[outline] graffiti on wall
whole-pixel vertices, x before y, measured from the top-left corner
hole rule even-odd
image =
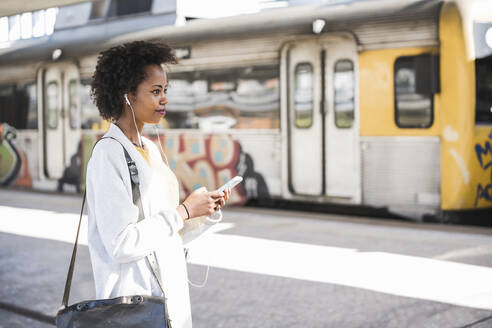
[[[236,175],[241,175],[244,179],[243,183],[236,187],[231,196],[230,204],[243,204],[252,199],[266,199],[270,198],[269,190],[264,178],[254,167],[254,161],[251,155],[243,151],[239,142],[228,135],[184,134],[161,136],[162,145],[169,161],[169,165],[176,175],[181,185],[181,198],[186,197],[190,192],[204,185],[209,190],[214,190]],[[15,142],[17,134],[14,128],[5,123],[0,125],[0,186],[19,186],[32,189],[32,180],[29,170],[27,159],[24,153]],[[84,186],[85,178],[84,172],[96,137],[89,137],[80,141],[77,151],[71,157],[69,165],[65,167],[61,178],[57,180],[57,191],[62,192],[75,189],[78,193]],[[147,136],[152,140],[158,145],[157,136]]]
[[[16,135],[16,129],[5,123],[0,123],[0,186],[14,186],[19,187],[32,188],[32,181],[26,157],[23,151],[15,144]]]
[[[491,144],[492,138],[492,129],[489,135],[488,134],[488,139],[483,144],[477,143],[475,147],[476,156],[481,168],[484,170],[490,169],[491,173],[490,182],[482,184],[478,182],[475,201],[475,206],[476,208],[480,200],[483,200],[492,203],[492,148]]]
[[[229,204],[244,204],[248,198],[269,198],[268,188],[262,175],[254,170],[254,162],[250,155],[243,152],[238,141],[227,135],[205,135],[179,134],[161,137],[162,145],[165,152],[171,169],[176,175],[182,187],[182,199],[192,191],[202,186],[210,190],[216,189],[236,175],[242,175],[245,181],[237,187],[231,196]],[[158,145],[158,140],[156,136],[150,138]]]
[[[263,176],[259,173],[255,171],[253,158],[247,153],[243,152],[239,144],[240,149],[239,154],[239,158],[236,167],[238,174],[244,178],[243,187],[245,191],[247,199],[269,199],[270,195],[268,187]]]
[[[162,146],[168,159],[170,168],[176,175],[182,187],[181,199],[185,197],[192,191],[202,186],[210,190],[216,189],[237,175],[243,176],[244,180],[231,195],[230,204],[243,204],[250,198],[269,198],[268,188],[262,175],[254,170],[254,162],[250,155],[243,152],[241,146],[238,141],[227,135],[194,135],[180,134],[161,137]],[[156,136],[149,138],[158,144],[158,140]]]

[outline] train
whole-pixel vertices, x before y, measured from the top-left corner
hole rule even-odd
[[[69,22],[50,36],[36,40],[20,40],[0,50],[0,185],[10,188],[16,187],[65,192],[81,192],[85,185],[85,170],[93,145],[110,125],[101,119],[90,97],[90,83],[99,52],[111,46],[135,40],[163,41],[171,45],[179,58],[179,64],[167,67],[170,83],[166,116],[157,126],[145,126],[144,134],[156,142],[160,138],[172,169],[180,180],[182,197],[201,185],[213,190],[235,175],[244,176],[244,182],[231,197],[231,204],[254,202],[318,205],[357,209],[379,209],[414,221],[471,222],[492,223],[492,2],[484,0],[369,0],[365,1],[344,1],[296,6],[225,18],[188,20],[185,25],[167,24],[157,13],[128,15],[117,19],[89,19],[76,26],[69,26],[74,11],[81,12],[81,4],[59,9],[58,20]],[[136,28],[142,21],[153,21],[150,27]]]

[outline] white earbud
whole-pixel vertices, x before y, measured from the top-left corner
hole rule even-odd
[[[125,99],[127,104],[131,106],[130,102],[129,101],[127,94],[125,92],[124,97]]]

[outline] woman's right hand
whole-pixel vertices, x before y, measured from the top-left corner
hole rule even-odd
[[[211,191],[207,191],[206,187],[201,187],[192,192],[183,202],[188,210],[190,219],[191,218],[202,216],[208,216],[215,212],[215,208],[217,207],[217,202],[225,196],[224,192]]]

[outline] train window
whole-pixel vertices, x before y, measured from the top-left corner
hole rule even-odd
[[[492,55],[484,58],[477,59],[475,63],[476,79],[476,123],[492,123]]]
[[[401,57],[396,60],[395,65],[394,81],[395,85],[395,118],[397,126],[403,128],[426,128],[432,126],[433,116],[433,93],[421,94],[416,92],[416,57]]]
[[[71,129],[78,129],[80,126],[80,111],[79,111],[77,99],[78,95],[78,85],[77,80],[73,79],[69,81],[68,87],[69,105],[69,109],[70,125]]]
[[[296,128],[307,128],[311,127],[313,119],[313,109],[314,81],[313,66],[309,63],[299,63],[295,69],[295,81],[294,102],[295,122]]]
[[[215,70],[173,73],[169,74],[169,80],[167,112],[162,124],[168,128],[194,128],[204,130],[247,129],[278,129],[280,125],[279,73],[278,66],[253,66],[255,67],[233,68],[221,70]]]
[[[338,128],[351,128],[354,120],[354,109],[355,105],[354,96],[355,91],[354,70],[354,66],[352,61],[347,59],[339,60],[335,63],[334,78],[334,101],[335,123]]]
[[[58,105],[59,98],[58,89],[58,82],[51,82],[47,85],[46,92],[47,101],[46,103],[47,107],[46,116],[46,122],[47,128],[52,129],[57,129],[58,125],[58,114],[59,110]]]
[[[29,83],[25,84],[12,84],[0,86],[0,122],[7,123],[17,129],[37,129],[37,104],[36,85],[33,83]]]

